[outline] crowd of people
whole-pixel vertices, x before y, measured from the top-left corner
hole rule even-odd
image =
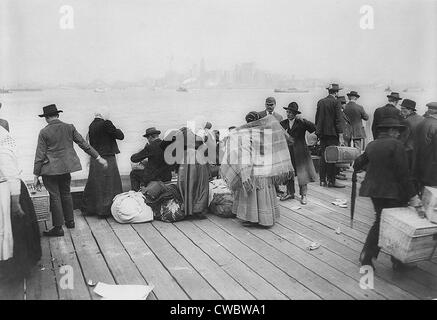
[[[410,205],[421,206],[420,196],[424,186],[437,186],[437,102],[427,103],[428,110],[424,116],[417,115],[414,101],[402,98],[395,91],[388,95],[388,104],[375,110],[372,125],[373,141],[366,146],[366,134],[362,121],[369,121],[369,115],[357,102],[360,96],[355,90],[347,93],[348,101],[338,93],[343,89],[337,84],[327,86],[328,96],[318,101],[314,122],[303,118],[297,102],[291,102],[285,107],[286,119],[275,111],[276,101],[273,97],[266,98],[264,110],[251,112],[245,116],[246,124],[230,127],[225,138],[207,122],[200,131],[185,127],[175,131],[185,139],[178,162],[169,163],[165,155],[175,142],[175,136],[160,138],[161,131],[153,127],[147,129],[144,136],[147,140],[145,147],[130,157],[133,166],[130,174],[131,190],[140,191],[154,181],[171,182],[174,171],[177,176],[177,186],[183,200],[183,211],[186,217],[204,219],[208,209],[209,180],[216,176],[224,179],[234,196],[232,211],[246,225],[272,227],[280,215],[279,202],[295,198],[295,176],[298,184],[301,205],[307,204],[308,183],[315,182],[318,174],[321,187],[344,188],[337,180],[346,178],[336,165],[325,161],[324,152],[328,146],[351,146],[359,149],[362,155],[354,162],[354,171],[367,171],[359,195],[371,198],[376,212],[375,222],[368,234],[360,259],[363,265],[373,265],[372,259],[377,257],[379,226],[382,209]],[[64,236],[63,226],[75,228],[72,196],[70,191],[71,173],[83,169],[73,146],[74,142],[90,156],[89,173],[83,196],[83,214],[106,217],[111,214],[112,199],[124,191],[115,155],[120,152],[116,141],[125,139],[123,132],[113,124],[106,109],[96,112],[85,139],[76,129],[74,125],[61,122],[56,104],[44,106],[41,116],[48,123],[39,133],[34,164],[34,186],[39,189],[42,181],[49,194],[53,228],[42,233],[46,236],[55,237]],[[35,213],[27,188],[20,178],[17,160],[15,140],[9,132],[9,123],[0,118],[0,267],[3,274],[11,274],[6,269],[19,271],[20,276],[26,276],[28,269],[40,259],[39,231]],[[316,169],[307,141],[312,138],[320,159],[320,166]],[[204,163],[196,155],[199,150],[207,150],[212,161]],[[394,266],[400,270],[404,266],[394,259]],[[269,129],[270,140],[263,134]],[[401,99],[401,108],[396,107]],[[235,157],[243,161],[232,161]]]

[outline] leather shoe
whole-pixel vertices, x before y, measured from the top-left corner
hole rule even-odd
[[[333,182],[329,182],[328,185],[329,188],[345,188],[345,185],[340,184],[336,182],[332,183]]]
[[[327,187],[327,182],[325,181],[320,181],[320,186],[325,187]]]
[[[74,229],[75,227],[75,222],[73,221],[71,222],[66,222],[65,224],[68,229]]]
[[[286,195],[281,196],[279,200],[281,201],[285,201],[290,199],[294,199],[295,198],[294,195],[288,194],[284,194]]]
[[[306,205],[307,203],[307,197],[306,196],[302,196],[301,200],[300,201],[302,205]]]
[[[62,228],[63,227],[53,227],[52,229],[48,231],[44,231],[43,234],[44,236],[51,237],[60,237],[64,236],[64,232]]]

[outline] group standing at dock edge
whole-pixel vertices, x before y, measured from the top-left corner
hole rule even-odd
[[[328,95],[317,102],[317,109],[314,122],[302,117],[298,104],[294,101],[285,106],[286,120],[275,111],[276,99],[269,96],[265,102],[265,111],[253,111],[246,115],[245,124],[230,127],[224,138],[208,121],[199,131],[186,127],[176,130],[171,138],[160,138],[161,131],[154,127],[148,128],[144,135],[148,142],[143,149],[131,156],[132,168],[130,175],[131,190],[142,192],[156,182],[168,183],[172,182],[172,171],[177,173],[176,191],[182,201],[182,211],[185,218],[204,219],[208,210],[209,182],[216,177],[222,178],[233,193],[232,213],[244,224],[270,228],[280,216],[279,202],[295,198],[295,176],[298,184],[301,205],[307,204],[308,183],[315,182],[318,171],[320,186],[330,188],[344,188],[338,181],[347,178],[336,165],[325,161],[324,152],[328,146],[350,146],[360,149],[361,155],[353,162],[354,171],[366,171],[359,195],[371,198],[376,214],[375,221],[369,232],[360,257],[361,264],[373,266],[373,259],[377,258],[379,250],[378,241],[381,212],[385,208],[412,206],[420,209],[422,191],[425,186],[437,186],[437,101],[426,104],[428,111],[422,116],[416,114],[416,101],[401,98],[397,91],[387,95],[388,103],[374,111],[372,127],[373,140],[365,147],[366,134],[362,121],[368,121],[369,117],[364,108],[356,102],[361,97],[355,90],[347,93],[348,101],[338,93],[343,90],[337,83],[327,86]],[[42,181],[49,194],[53,228],[42,233],[46,236],[59,237],[64,235],[63,226],[75,228],[72,196],[70,191],[71,173],[83,169],[73,146],[74,142],[90,156],[89,173],[83,196],[83,214],[104,217],[111,215],[112,199],[123,192],[116,156],[120,152],[116,140],[124,140],[124,134],[110,119],[108,108],[97,111],[85,139],[76,129],[74,125],[62,122],[58,115],[63,112],[53,104],[44,107],[39,117],[44,118],[48,124],[39,132],[34,164],[34,187],[40,189]],[[6,119],[0,119],[0,280],[27,276],[31,268],[41,257],[40,234],[35,212],[27,187],[21,179],[17,158],[17,146]],[[174,146],[177,134],[183,138],[183,150],[177,163],[166,162],[166,152]],[[196,150],[217,150],[213,161],[204,163],[195,157]],[[410,268],[392,257],[394,270],[401,271]],[[272,139],[265,139],[252,133],[269,129]],[[271,159],[268,163],[255,161],[266,157],[265,150],[269,150]],[[243,153],[243,161],[228,161],[237,153]],[[320,156],[319,168],[315,168],[312,155]],[[249,142],[232,145],[232,140]],[[14,129],[18,124],[11,124]]]

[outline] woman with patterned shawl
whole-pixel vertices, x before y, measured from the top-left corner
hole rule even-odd
[[[233,213],[246,224],[258,224],[265,227],[273,226],[280,215],[278,202],[274,185],[285,182],[294,172],[287,144],[287,135],[277,120],[272,115],[260,119],[258,112],[250,112],[246,117],[247,124],[239,127],[232,131],[225,142],[225,149],[221,167],[221,174],[234,194]]]
[[[40,234],[34,208],[27,189],[24,183],[20,178],[20,171],[18,167],[17,154],[17,147],[13,138],[6,129],[0,126],[0,278],[1,282],[16,279],[25,278],[29,273],[31,268],[40,260],[41,256]]]

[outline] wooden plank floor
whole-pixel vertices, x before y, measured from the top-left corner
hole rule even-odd
[[[154,284],[154,290],[148,299],[267,299],[283,300],[288,299],[370,299],[375,300],[398,299],[405,300],[437,298],[437,259],[419,263],[417,268],[406,273],[393,273],[389,256],[382,252],[377,261],[373,290],[361,289],[358,257],[367,233],[374,220],[372,204],[368,198],[358,198],[354,228],[349,226],[349,210],[330,204],[335,198],[350,198],[350,178],[345,189],[327,189],[313,183],[309,187],[308,205],[303,206],[296,200],[281,202],[281,216],[274,227],[268,229],[243,226],[238,219],[224,219],[211,215],[206,220],[187,220],[171,224],[158,221],[143,224],[123,225],[116,223],[112,218],[104,219],[84,216],[76,209],[76,229],[68,230],[63,238],[42,238],[43,257],[26,281],[12,284],[0,284],[0,299],[99,299],[88,284],[89,280],[115,284]],[[71,266],[74,272],[73,289],[62,287],[63,266]],[[308,246],[315,241],[321,245],[318,249],[309,251]]]

